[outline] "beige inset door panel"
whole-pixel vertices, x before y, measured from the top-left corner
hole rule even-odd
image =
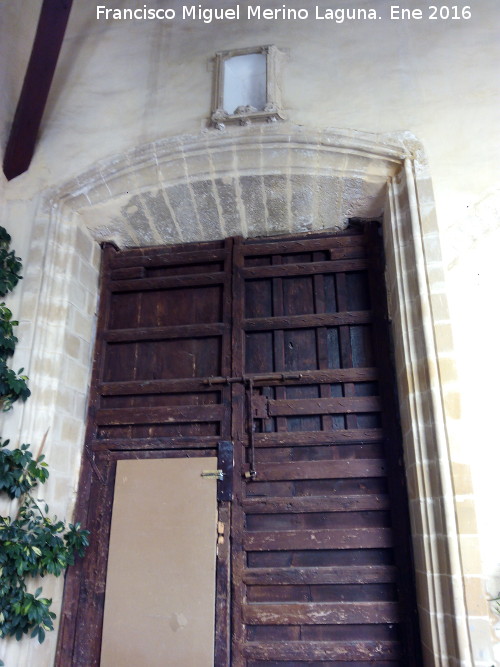
[[[203,470],[216,470],[217,458],[199,458],[120,460],[117,464],[108,564],[101,658],[101,667],[120,667],[144,665],[151,667],[212,667],[214,650],[215,575],[217,518],[216,480],[200,477]]]

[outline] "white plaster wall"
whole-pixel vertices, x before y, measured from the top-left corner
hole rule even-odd
[[[0,223],[10,229],[16,251],[28,262],[34,283],[45,252],[43,241],[31,234],[49,191],[104,159],[150,141],[205,130],[210,111],[211,89],[210,58],[218,50],[273,43],[285,52],[282,87],[283,105],[289,118],[297,126],[346,128],[381,133],[409,130],[423,142],[429,160],[440,229],[458,365],[460,402],[448,411],[448,427],[465,466],[471,464],[475,486],[477,519],[482,541],[482,559],[490,593],[500,589],[500,547],[500,531],[496,530],[497,472],[500,468],[500,449],[492,418],[497,413],[496,382],[500,368],[495,346],[498,331],[499,231],[500,81],[498,76],[500,15],[498,0],[469,0],[473,17],[467,21],[389,21],[387,0],[345,0],[342,8],[376,8],[383,18],[375,21],[246,21],[204,24],[200,21],[96,21],[96,2],[75,1],[31,170],[9,183],[0,175]],[[0,139],[3,150],[27,61],[41,0],[0,0]],[[30,366],[30,313],[24,320],[16,364]],[[491,665],[490,638],[476,639],[477,665]],[[22,409],[17,407],[5,426],[4,435],[22,429]],[[179,1],[150,0],[147,7],[182,7]],[[117,8],[143,6],[131,0],[115,0],[106,5]],[[289,0],[286,7],[315,7],[309,0]],[[400,5],[425,10],[428,3],[408,0]],[[231,7],[235,2],[215,0],[202,6]],[[24,293],[21,285],[13,297],[13,309]],[[267,0],[262,7],[281,7],[283,3]],[[326,0],[318,0],[319,7],[339,6]],[[460,479],[455,488],[460,497]]]

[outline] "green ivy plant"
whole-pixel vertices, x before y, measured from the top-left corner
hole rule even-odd
[[[24,369],[22,367],[17,373],[7,366],[5,359],[0,358],[0,403],[2,411],[6,412],[12,408],[13,403],[19,399],[25,400],[29,397],[31,393],[27,385],[28,377],[22,374]]]
[[[14,516],[0,516],[0,638],[12,636],[19,640],[27,634],[37,638],[40,643],[44,641],[45,633],[53,629],[54,613],[50,610],[52,600],[41,596],[43,588],[39,587],[33,593],[28,590],[30,584],[35,578],[47,575],[60,576],[68,566],[73,564],[76,555],[82,556],[88,544],[89,533],[78,524],[67,525],[56,517],[50,518],[48,505],[36,498],[33,492],[39,484],[44,484],[49,476],[48,467],[43,454],[43,442],[38,455],[35,459],[26,443],[17,448],[9,448],[9,441],[0,439],[0,493],[16,502],[17,511]],[[9,410],[17,399],[26,400],[30,394],[27,384],[28,379],[21,369],[16,373],[7,366],[7,359],[13,354],[17,340],[13,329],[19,323],[12,319],[12,314],[3,301],[0,305],[0,405],[4,411]],[[3,296],[16,285],[20,278],[21,262],[14,252],[9,250],[10,235],[0,226],[0,295]]]
[[[38,484],[46,481],[49,475],[43,454],[34,459],[28,445],[24,444],[18,449],[8,449],[9,440],[0,443],[0,491],[12,499],[19,498],[21,502],[16,517],[0,517],[0,627],[0,637],[14,636],[19,640],[28,632],[41,643],[45,637],[45,632],[53,629],[54,613],[50,610],[51,600],[40,596],[42,590],[40,586],[33,595],[27,591],[28,578],[43,577],[48,574],[59,576],[74,560],[76,554],[82,556],[88,544],[88,531],[82,530],[79,524],[66,526],[64,522],[50,517],[48,506],[35,499],[31,492]]]
[[[15,256],[15,252],[10,250],[10,246],[11,238],[7,231],[2,227],[0,227],[0,296],[4,297],[8,292],[12,291],[22,277],[20,273],[22,266],[20,258]]]
[[[0,405],[3,412],[11,409],[14,402],[20,399],[24,401],[30,396],[30,391],[27,385],[28,378],[23,374],[23,367],[17,373],[8,366],[7,360],[14,352],[15,346],[18,340],[13,331],[14,326],[18,326],[18,321],[13,320],[11,310],[2,302],[0,306]],[[14,251],[9,251],[11,238],[4,228],[0,226],[0,296],[4,296],[15,287],[21,278],[21,273],[22,266],[20,258],[16,257]]]

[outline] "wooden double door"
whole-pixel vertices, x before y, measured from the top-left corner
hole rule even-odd
[[[339,234],[252,240],[235,239],[167,248],[104,249],[100,310],[86,448],[77,512],[93,533],[90,553],[68,574],[58,654],[58,665],[99,665],[106,588],[107,560],[117,460],[216,457],[224,476],[219,485],[216,576],[214,666],[257,667],[371,665],[382,667],[421,665],[403,465],[385,308],[381,240],[377,223],[364,223]],[[206,667],[180,662],[181,667]]]

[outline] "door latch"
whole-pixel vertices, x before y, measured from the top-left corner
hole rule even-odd
[[[224,479],[224,473],[222,470],[218,469],[219,470],[210,470],[202,471],[201,476],[205,478],[210,478],[215,479],[221,481]]]
[[[217,502],[231,502],[233,498],[233,472],[234,464],[233,443],[230,441],[219,441],[217,448],[217,470],[205,470],[201,472],[201,476],[208,479],[214,479],[217,483]]]

